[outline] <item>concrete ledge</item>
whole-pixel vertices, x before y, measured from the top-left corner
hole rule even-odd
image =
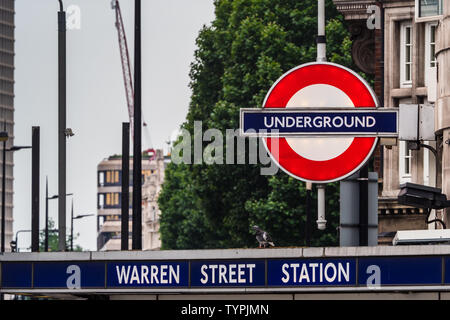
[[[265,259],[288,258],[353,257],[383,256],[450,255],[450,245],[418,245],[416,246],[385,246],[363,247],[328,247],[306,248],[299,247],[293,248],[247,249],[219,249],[197,250],[172,250],[150,251],[123,251],[101,252],[61,252],[23,253],[9,253],[0,254],[0,261],[83,261],[152,260],[193,260],[200,259],[202,260],[213,259],[225,260],[230,259]]]
[[[324,255],[325,248],[321,247],[316,247],[318,248],[304,248],[303,251],[303,257],[307,258],[312,257],[323,257]]]
[[[334,293],[372,293],[379,294],[395,292],[400,293],[420,292],[424,293],[431,292],[447,292],[447,298],[450,298],[450,286],[446,285],[434,286],[418,286],[384,286],[379,289],[372,289],[366,286],[318,287],[290,287],[282,288],[278,287],[268,288],[241,288],[237,287],[231,288],[181,288],[173,289],[169,288],[115,289],[73,289],[69,290],[71,295],[86,294],[124,294],[128,295],[133,294],[180,294],[251,294],[280,293],[284,294],[307,293]],[[68,294],[68,289],[6,289],[0,289],[0,292],[8,294],[21,294],[34,293],[38,292],[42,294]]]
[[[414,246],[384,246],[362,247],[331,247],[325,248],[325,257],[355,257],[378,256],[403,256],[426,255],[441,255],[450,254],[450,245],[420,245]]]
[[[188,259],[192,260],[199,259],[238,259],[242,258],[249,259],[279,258],[292,257],[302,257],[303,248],[274,248],[270,249],[216,249],[194,250],[172,250],[150,251],[131,251],[99,252],[92,252],[92,259],[95,260],[178,260]]]
[[[10,252],[6,253],[0,254],[0,262],[3,261],[87,261],[91,260],[91,252],[37,252],[15,253],[11,253]]]

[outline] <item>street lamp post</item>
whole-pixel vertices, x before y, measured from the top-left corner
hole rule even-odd
[[[46,176],[46,193],[45,212],[45,227],[44,246],[44,251],[47,252],[48,252],[48,199],[49,201],[48,192],[48,176]]]
[[[15,240],[16,244],[16,252],[19,252],[20,249],[18,245],[18,237],[19,233],[26,232],[31,232],[31,230],[20,230],[16,232]]]
[[[14,146],[6,150],[6,142],[8,138],[8,135],[6,131],[6,124],[5,126],[5,131],[0,133],[0,141],[3,141],[3,150],[2,161],[3,159],[2,168],[2,214],[1,235],[2,233],[1,240],[1,252],[5,252],[5,222],[6,200],[6,152],[12,152],[31,148],[31,146]]]
[[[32,230],[18,230],[16,233],[15,240],[16,252],[19,252],[20,250],[20,248],[18,244],[18,237],[19,233],[28,232],[32,232]],[[58,230],[56,229],[52,229],[49,231],[54,232],[58,232]]]
[[[59,196],[58,195],[54,195],[50,197],[48,195],[48,177],[46,177],[46,198],[45,217],[45,232],[44,247],[44,251],[47,252],[48,252],[48,241],[49,237],[48,220],[48,200],[51,200],[58,199]],[[70,194],[66,194],[66,196],[73,196],[73,193],[68,193]]]
[[[141,52],[141,0],[135,0],[135,32],[134,71],[134,117],[133,121],[134,129],[133,160],[133,206],[132,215],[133,219],[132,230],[133,231],[132,246],[132,250],[142,250],[142,154],[141,131],[142,122],[141,119],[142,95]]]
[[[84,217],[94,216],[94,214],[90,214],[78,215],[74,217],[73,212],[74,214],[73,205],[73,200],[72,198],[71,211],[71,238],[70,247],[70,251],[73,251],[73,220],[77,219],[86,218]]]
[[[66,251],[66,196],[65,198],[66,190],[66,134],[67,130],[66,123],[66,45],[66,13],[64,10],[62,0],[58,0],[59,2],[60,9],[58,13],[58,193],[59,197],[58,202],[58,227],[59,231],[58,250],[61,251]]]

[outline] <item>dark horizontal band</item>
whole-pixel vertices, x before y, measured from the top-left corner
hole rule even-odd
[[[322,35],[320,35],[316,37],[316,43],[326,43],[326,36]]]

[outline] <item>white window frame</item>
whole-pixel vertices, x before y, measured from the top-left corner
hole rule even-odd
[[[429,22],[425,24],[425,60],[424,64],[425,72],[425,86],[427,86],[428,87],[430,79],[429,78],[430,75],[434,74],[433,70],[436,70],[437,59],[431,55],[431,47],[433,43],[434,45],[434,52],[436,52],[436,33],[434,39],[434,43],[431,42],[431,32],[433,27],[436,28],[437,26],[437,22]],[[430,65],[434,62],[434,66]]]
[[[442,14],[433,16],[421,17],[419,16],[420,6],[420,0],[415,0],[415,21],[418,22],[423,22],[436,21],[442,18],[443,15]],[[441,12],[443,9],[443,2],[449,0],[440,0],[441,2]]]
[[[429,186],[431,185],[430,176],[430,151],[426,148],[422,148],[423,152],[423,175],[424,185]],[[430,142],[426,141],[423,143],[428,145],[429,143]]]
[[[408,88],[412,87],[412,79],[413,73],[412,75],[413,60],[412,62],[413,54],[413,29],[411,21],[401,23],[400,28],[400,88]],[[410,45],[410,62],[406,62],[406,47]],[[406,38],[406,31],[408,27],[410,30],[410,44],[407,45]],[[410,66],[410,78],[411,79],[407,80],[406,75],[406,66],[408,63]]]
[[[104,186],[105,182],[105,172],[103,171],[99,171],[99,182],[98,180],[99,186]]]
[[[412,151],[407,149],[407,142],[405,141],[399,141],[399,174],[400,184],[402,184],[407,182],[411,182],[412,174]],[[406,167],[404,162],[409,161],[409,168],[410,172],[406,172]]]
[[[98,205],[100,209],[103,209],[105,205],[105,194],[101,193],[98,194],[99,198],[98,201]]]
[[[436,160],[434,156],[427,148],[423,148],[423,173],[424,185],[435,187],[436,183],[436,166],[435,162]],[[429,145],[434,148],[436,144],[435,141],[424,141],[424,144]]]

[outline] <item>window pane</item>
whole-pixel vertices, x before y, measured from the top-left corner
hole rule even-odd
[[[410,175],[411,173],[411,167],[412,151],[410,150],[406,150],[405,163],[405,173],[406,175]],[[406,145],[405,146],[406,148]]]
[[[411,44],[411,27],[406,27],[405,30],[405,43],[408,44],[406,45]]]
[[[411,66],[410,64],[406,64],[405,69],[405,80],[407,81],[411,81]]]
[[[431,59],[430,65],[431,67],[435,67],[435,61],[436,63],[435,54],[435,44],[431,44],[430,47],[430,61]]]
[[[419,9],[419,16],[421,17],[425,17],[441,15],[442,13],[442,7],[443,1],[441,0],[420,0]]]
[[[100,171],[102,172],[99,172],[99,185],[103,185],[104,183],[104,172]]]
[[[101,209],[104,205],[104,194],[99,194],[99,206]]]

